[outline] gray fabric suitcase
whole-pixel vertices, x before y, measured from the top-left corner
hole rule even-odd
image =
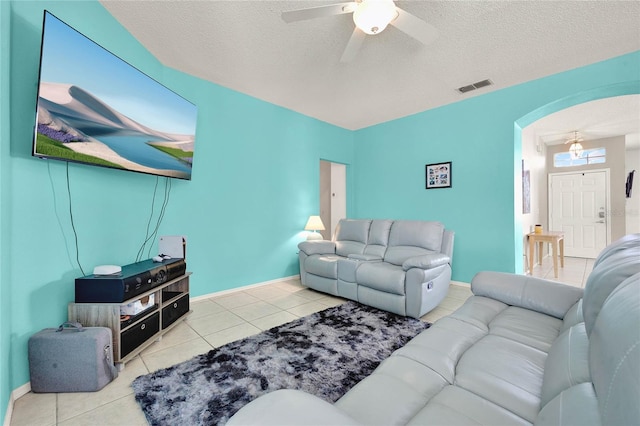
[[[101,389],[119,375],[113,363],[112,338],[111,329],[104,327],[89,327],[85,328],[79,323],[66,322],[57,328],[44,329],[30,337],[28,344],[28,352],[31,390],[36,393],[83,392],[97,391]]]

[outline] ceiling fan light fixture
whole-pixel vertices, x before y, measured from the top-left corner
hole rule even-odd
[[[353,19],[356,26],[361,30],[367,34],[373,35],[381,32],[399,15],[393,0],[362,0],[357,6],[353,14]]]

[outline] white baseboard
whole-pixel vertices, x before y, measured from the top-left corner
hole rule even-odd
[[[30,382],[27,383],[17,388],[12,391],[10,396],[3,424],[5,426],[10,426],[14,404],[16,400],[25,395],[31,391]]]
[[[300,277],[298,275],[294,275],[292,276],[284,277],[272,280],[248,285],[234,288],[232,289],[224,290],[203,295],[194,297],[190,297],[190,301],[195,302],[213,297],[224,296],[222,295],[232,294],[237,292],[268,285],[286,281]]]
[[[470,283],[463,282],[457,281],[451,281],[450,283],[453,285],[468,287],[470,286]]]

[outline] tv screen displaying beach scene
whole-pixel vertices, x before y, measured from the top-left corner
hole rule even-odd
[[[195,105],[89,39],[45,10],[44,15],[34,141],[32,154],[36,157],[56,159],[183,179],[191,180],[197,117],[197,109]]]

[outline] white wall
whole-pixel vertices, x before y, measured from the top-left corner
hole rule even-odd
[[[630,171],[635,170],[634,180],[631,198],[625,199],[625,209],[626,233],[640,233],[640,148],[629,150],[626,151],[625,160],[625,181]]]
[[[534,224],[542,224],[545,230],[547,229],[546,208],[546,202],[542,202],[547,197],[547,177],[545,161],[546,146],[538,140],[530,126],[522,130],[522,157],[524,161],[525,170],[529,170],[530,174],[530,213],[522,215],[523,253],[528,253],[528,245],[526,234],[533,231]],[[525,265],[524,271],[528,271],[528,265]],[[541,209],[544,205],[544,211]]]

